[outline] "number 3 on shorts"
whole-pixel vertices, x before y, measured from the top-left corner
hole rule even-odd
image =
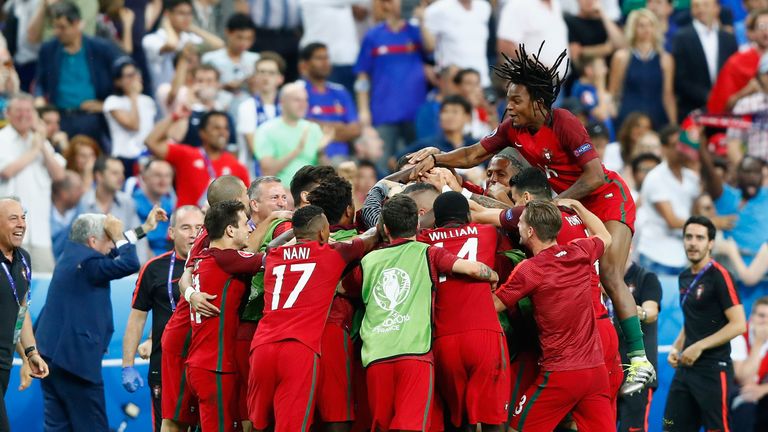
[[[522,411],[525,404],[527,400],[527,396],[525,395],[523,395],[520,400],[520,401],[515,409],[514,414],[515,416],[519,415]]]

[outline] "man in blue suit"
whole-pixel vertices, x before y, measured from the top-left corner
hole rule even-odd
[[[45,431],[108,431],[101,363],[114,331],[112,307],[110,296],[110,281],[138,272],[140,266],[135,247],[136,236],[156,228],[158,220],[164,220],[168,217],[160,207],[150,213],[145,224],[135,230],[123,232],[123,222],[111,215],[82,214],[73,223],[68,241],[53,273],[45,305],[38,320],[37,335],[38,350],[50,367],[50,376],[43,384]]]

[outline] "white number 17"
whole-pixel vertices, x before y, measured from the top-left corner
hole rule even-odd
[[[295,287],[291,292],[283,305],[283,309],[291,308],[295,303],[299,295],[305,287],[311,277],[317,263],[305,263],[303,264],[293,264],[289,267],[291,272],[302,272],[302,273]],[[279,302],[286,265],[281,265],[273,268],[272,274],[277,277],[271,305],[271,310],[275,310],[279,308]]]

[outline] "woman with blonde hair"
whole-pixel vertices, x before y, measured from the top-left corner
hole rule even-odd
[[[619,113],[617,117],[617,124],[622,124],[623,120],[632,112],[642,112],[650,117],[654,128],[658,129],[668,124],[676,124],[677,114],[673,90],[674,74],[674,59],[663,47],[664,41],[657,18],[650,10],[644,8],[631,11],[625,29],[629,47],[617,51],[613,56],[609,81],[609,91],[619,102]]]

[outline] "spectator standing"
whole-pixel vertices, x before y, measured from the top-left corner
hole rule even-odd
[[[284,86],[280,95],[282,115],[263,124],[257,128],[255,156],[260,162],[262,169],[262,174],[266,176],[276,176],[285,184],[290,184],[295,173],[302,167],[306,165],[317,165],[321,158],[327,145],[333,138],[333,130],[328,128],[324,131],[316,124],[305,119],[308,108],[308,96],[304,83],[296,82]]]
[[[83,34],[81,30],[81,15],[78,7],[66,0],[61,0],[50,8],[56,31],[56,38],[43,43],[39,56],[47,60],[38,64],[35,91],[41,105],[46,101],[57,107],[62,114],[61,127],[68,135],[85,134],[100,142],[101,146],[106,147],[104,136],[107,131],[104,124],[103,109],[103,102],[112,91],[113,83],[110,73],[113,64],[118,55],[116,48],[101,40]]]
[[[490,3],[482,0],[437,0],[422,10],[414,10],[414,15],[419,21],[424,47],[427,52],[434,52],[435,61],[439,69],[454,65],[460,68],[471,68],[481,73],[481,83],[483,87],[490,87],[489,67],[487,57],[487,46],[489,38],[489,22],[491,14],[491,8]]]
[[[207,200],[206,194],[208,185],[219,176],[226,175],[233,175],[238,177],[246,184],[250,184],[248,172],[244,166],[239,163],[235,157],[225,151],[229,137],[228,118],[225,112],[218,111],[212,111],[205,114],[200,121],[200,137],[202,145],[198,148],[168,141],[168,132],[173,122],[185,114],[175,114],[158,122],[153,130],[147,138],[146,144],[150,152],[156,157],[167,161],[174,167],[176,178],[177,206],[194,205],[203,208]]]
[[[662,297],[662,288],[657,275],[628,260],[626,273],[624,279],[636,302],[644,341],[649,360],[657,370],[658,348],[658,318]],[[647,416],[655,390],[658,386],[658,382],[655,378],[649,385],[640,392],[618,399],[618,407],[617,418],[619,425],[618,432],[647,432]],[[626,355],[626,346],[620,327],[615,325],[619,340],[619,352],[622,356],[622,364],[630,362]]]
[[[153,94],[157,94],[157,90],[160,85],[171,82],[174,76],[174,56],[188,44],[195,46],[205,45],[209,49],[219,49],[224,47],[224,42],[216,36],[200,28],[192,23],[193,9],[191,0],[168,0],[165,5],[165,10],[160,27],[153,33],[148,34],[143,38],[142,42],[152,80]]]
[[[718,113],[730,110],[738,99],[753,92],[762,90],[753,80],[757,73],[760,60],[762,56],[768,53],[768,9],[760,9],[750,14],[747,20],[747,27],[752,42],[751,46],[732,55],[723,66],[711,91],[707,104],[707,111],[711,113]]]
[[[763,297],[756,300],[753,304],[747,327],[747,332],[731,340],[731,358],[733,362],[735,379],[739,389],[739,393],[732,403],[734,430],[755,431],[764,430],[768,425],[768,415],[765,411],[768,406],[768,343],[768,297]]]
[[[139,219],[146,219],[154,207],[162,207],[169,215],[176,207],[176,197],[172,190],[173,178],[173,168],[168,162],[151,158],[142,169],[140,187],[135,189],[132,194]],[[169,222],[162,221],[157,223],[159,228],[146,236],[153,256],[159,255],[167,251]]]
[[[679,131],[675,126],[663,130],[664,139],[662,146],[663,162],[648,173],[640,190],[640,199],[642,203],[638,211],[638,217],[644,221],[642,228],[638,233],[637,248],[640,255],[640,263],[643,267],[656,274],[674,275],[680,273],[686,265],[682,239],[678,233],[692,212],[693,204],[700,192],[700,186],[698,174],[685,166],[687,158],[678,148],[679,142],[677,138]]]
[[[227,21],[225,34],[226,47],[202,55],[202,63],[212,65],[220,72],[220,82],[225,90],[235,95],[246,89],[247,79],[253,74],[256,62],[259,58],[259,54],[248,51],[255,41],[256,35],[256,27],[249,15],[238,13],[231,16]]]
[[[625,46],[625,39],[620,28],[604,11],[600,0],[579,0],[579,9],[577,14],[565,14],[565,21],[568,29],[569,47],[570,55],[577,63],[582,56],[608,58],[616,50]]]
[[[0,204],[0,263],[6,276],[0,279],[0,321],[0,393],[4,399],[8,387],[14,350],[18,350],[22,360],[21,383],[23,389],[30,384],[29,377],[44,378],[48,375],[48,366],[37,350],[29,309],[31,283],[30,254],[21,247],[27,226],[25,212],[20,202],[10,199],[1,199]],[[11,431],[4,401],[0,406],[0,430]]]
[[[66,161],[66,169],[75,171],[81,178],[86,191],[93,186],[94,180],[93,169],[97,159],[103,154],[96,141],[89,137],[84,135],[75,135],[70,141],[69,146],[64,153]]]
[[[81,177],[75,171],[66,170],[63,179],[56,181],[52,183],[52,202],[50,218],[50,222],[53,252],[55,261],[58,261],[64,248],[72,224],[77,216],[81,213],[80,200],[84,193],[84,189]]]
[[[347,159],[351,153],[349,144],[361,134],[361,128],[353,98],[347,89],[341,84],[329,81],[331,74],[332,66],[330,61],[328,48],[323,43],[310,43],[303,48],[300,53],[300,72],[307,87],[309,108],[306,118],[317,123],[322,127],[333,128],[335,136],[335,141],[331,142],[324,152],[328,158]]]
[[[559,0],[521,0],[506,2],[500,13],[497,34],[497,51],[516,59],[519,43],[529,48],[529,53],[537,52],[545,40],[539,57],[542,63],[548,66],[552,65],[563,50],[568,49],[568,29],[562,13]],[[565,73],[565,61],[558,71],[562,78]]]
[[[240,11],[247,13],[249,9],[252,18],[256,25],[257,38],[252,50],[256,52],[273,51],[280,55],[286,63],[285,73],[287,82],[291,82],[298,78],[297,72],[299,45],[301,34],[301,13],[299,0],[255,0],[247,2],[243,1]]]
[[[717,0],[691,0],[691,13],[694,19],[692,24],[680,29],[674,37],[672,53],[675,61],[675,77],[674,86],[677,99],[677,109],[678,121],[682,121],[691,111],[705,106],[710,92],[720,70],[728,58],[737,51],[737,45],[734,36],[721,29],[718,19],[720,9]]]
[[[141,74],[130,57],[122,57],[116,61],[113,70],[115,92],[106,98],[103,108],[112,140],[112,147],[111,156],[118,158],[124,163],[126,176],[132,176],[136,172],[135,165],[139,157],[146,149],[144,141],[153,126],[156,113],[156,104],[152,98],[143,94],[143,84]]]
[[[21,94],[14,97],[9,104],[7,112],[11,124],[0,129],[0,139],[3,144],[3,150],[0,154],[0,196],[17,196],[29,212],[29,222],[34,228],[25,238],[24,244],[32,258],[35,272],[52,272],[54,265],[49,218],[51,211],[51,183],[64,177],[64,160],[45,139],[45,129],[35,110],[32,97],[27,94]]]
[[[355,70],[357,77],[355,88],[361,124],[365,126],[374,125],[385,143],[384,156],[379,164],[379,169],[386,170],[386,160],[397,152],[401,141],[406,145],[415,139],[415,128],[413,123],[419,108],[426,99],[427,84],[423,68],[422,35],[419,28],[405,21],[400,14],[400,0],[375,0],[375,6],[380,9],[385,21],[370,29],[364,37]],[[462,7],[457,0],[440,0],[432,5],[444,2],[456,2],[456,7]],[[473,0],[476,4],[480,4],[480,0]]]
[[[302,60],[301,51],[313,43],[320,43],[326,47],[332,65],[328,80],[342,85],[348,92],[352,92],[355,79],[353,68],[357,58],[360,47],[355,20],[353,13],[353,6],[359,4],[365,4],[365,0],[300,0],[303,29],[303,35],[300,42],[300,61]]]
[[[658,129],[668,124],[677,122],[677,108],[675,104],[674,85],[674,72],[675,66],[673,57],[664,50],[662,38],[657,18],[647,8],[633,10],[629,16],[626,28],[626,36],[629,46],[616,52],[612,59],[609,88],[609,92],[616,98],[620,99],[618,116],[616,120],[619,125],[633,112],[642,112],[649,116],[654,129]]]
[[[676,371],[668,393],[664,416],[664,423],[674,425],[674,430],[697,430],[701,427],[711,430],[730,430],[730,421],[727,402],[733,387],[733,367],[730,357],[730,341],[747,330],[744,310],[729,272],[711,257],[716,231],[714,224],[706,217],[697,216],[687,219],[683,229],[686,254],[691,266],[679,275],[680,304],[685,322],[668,355],[667,361]]]
[[[147,381],[150,391],[152,403],[152,415],[155,431],[161,430],[162,415],[161,408],[161,366],[162,362],[161,341],[164,329],[177,305],[180,296],[178,282],[184,272],[184,264],[193,243],[202,226],[204,216],[201,210],[194,206],[184,206],[175,211],[171,216],[167,232],[162,233],[163,237],[168,235],[173,243],[171,251],[167,250],[145,264],[139,274],[137,281],[131,309],[123,338],[122,383],[127,392],[134,392],[144,383],[134,366],[134,361],[146,322],[148,313],[152,310],[151,345],[150,366]],[[153,233],[161,230],[160,226]]]
[[[44,306],[37,323],[37,330],[40,355],[50,364],[51,374],[42,384],[46,429],[108,431],[101,361],[114,332],[112,306],[110,298],[110,282],[137,272],[140,266],[135,246],[127,237],[135,239],[136,231],[123,232],[123,221],[111,215],[82,214],[73,224],[68,242],[53,274]],[[143,226],[144,233],[154,229],[156,220],[164,220],[165,216],[159,208]]]

